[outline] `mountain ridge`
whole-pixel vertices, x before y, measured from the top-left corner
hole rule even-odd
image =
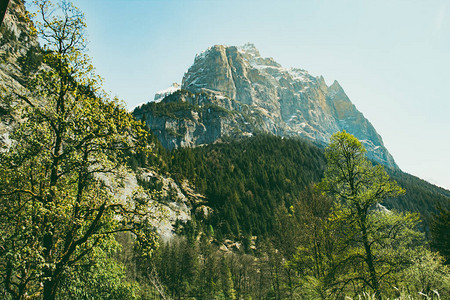
[[[192,94],[194,98],[204,93],[209,100],[197,104],[198,106],[211,105],[228,110],[231,113],[225,116],[200,114],[195,117],[186,117],[190,114],[185,111],[185,116],[176,120],[168,116],[160,117],[152,115],[152,109],[159,105],[164,106],[169,100],[168,95],[157,104],[145,105],[133,110],[137,118],[145,121],[158,137],[164,146],[170,149],[187,146],[193,146],[220,141],[224,136],[237,137],[250,136],[258,132],[262,132],[282,136],[300,136],[326,145],[332,133],[344,130],[356,136],[366,146],[370,158],[390,168],[399,168],[384,145],[381,137],[372,125],[349,99],[344,90],[336,80],[328,87],[322,75],[314,77],[305,70],[298,68],[284,68],[272,58],[261,57],[257,48],[252,44],[246,44],[242,47],[218,45],[213,46],[195,56],[194,63],[183,76],[180,90]],[[173,93],[170,102],[184,102],[195,103],[182,96],[183,92]],[[213,127],[207,122],[212,119],[218,119]]]

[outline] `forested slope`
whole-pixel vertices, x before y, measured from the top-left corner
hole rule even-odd
[[[260,135],[256,137],[193,148],[182,148],[168,152],[161,148],[159,156],[165,159],[169,172],[190,180],[196,187],[198,191],[206,196],[208,204],[214,211],[211,217],[205,219],[205,223],[213,226],[217,234],[238,237],[253,235],[265,235],[271,232],[274,218],[274,210],[278,205],[290,206],[302,190],[309,185],[318,182],[322,177],[326,162],[322,148],[302,139],[289,139],[266,135]],[[427,228],[432,213],[436,211],[437,203],[448,208],[450,197],[450,192],[404,172],[388,169],[390,176],[406,189],[406,194],[395,199],[387,199],[384,204],[387,208],[402,211],[420,212]]]
[[[214,211],[213,216],[206,221],[221,233],[226,235],[231,234],[235,237],[253,235],[265,235],[271,232],[274,220],[273,215],[274,210],[281,204],[289,206],[302,190],[311,183],[319,181],[324,169],[325,163],[322,151],[318,148],[307,142],[296,139],[285,139],[265,135],[236,142],[213,145],[191,149],[185,148],[172,152],[171,171],[177,174],[181,174],[192,181],[207,198],[208,204]]]
[[[408,295],[444,293],[449,289],[445,283],[448,277],[444,259],[429,251],[426,241],[417,230],[416,216],[403,213],[409,211],[420,212],[426,231],[438,205],[448,207],[450,197],[446,191],[408,174],[389,170],[390,176],[406,189],[405,195],[384,201],[385,207],[401,212],[384,214],[384,209],[369,210],[371,221],[375,214],[380,218],[369,226],[374,243],[369,245],[373,249],[378,271],[389,276],[378,275],[381,283],[378,296],[370,295],[372,287],[360,278],[368,278],[363,248],[357,241],[360,232],[348,214],[343,217],[339,204],[333,209],[333,199],[311,186],[323,180],[327,165],[324,149],[301,139],[285,139],[269,135],[261,135],[250,138],[193,148],[182,148],[169,152],[160,147],[156,147],[166,169],[178,176],[178,180],[187,179],[206,197],[205,203],[198,203],[192,207],[193,220],[179,226],[179,236],[161,246],[152,260],[155,269],[142,269],[143,274],[158,274],[168,294],[177,299],[188,297],[199,299],[239,299],[248,297],[260,299],[343,299],[344,295],[354,297],[365,296],[381,299],[382,295]],[[205,204],[212,208],[212,212],[204,213]]]

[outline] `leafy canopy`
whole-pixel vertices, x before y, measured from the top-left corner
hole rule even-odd
[[[319,186],[337,200],[336,206],[331,215],[331,224],[337,234],[341,236],[340,253],[336,259],[334,271],[330,273],[331,278],[339,275],[339,270],[346,269],[349,264],[355,267],[362,266],[352,272],[344,271],[345,276],[337,280],[343,287],[349,283],[361,282],[372,289],[377,299],[381,299],[381,282],[401,264],[398,251],[416,237],[412,230],[417,222],[417,218],[407,214],[405,216],[386,211],[379,204],[388,197],[395,197],[406,192],[394,181],[390,180],[389,176],[381,165],[373,165],[365,156],[366,150],[358,140],[352,135],[343,131],[334,134],[331,138],[330,143],[325,152],[327,167],[324,178]]]
[[[15,96],[17,115],[11,135],[13,142],[10,148],[0,153],[0,269],[5,270],[0,278],[4,288],[13,298],[20,298],[26,295],[42,296],[46,299],[55,299],[61,280],[68,272],[81,264],[93,262],[87,258],[93,253],[114,247],[114,233],[120,231],[132,231],[139,239],[139,245],[144,253],[150,254],[156,242],[147,207],[149,197],[140,195],[138,202],[130,198],[120,199],[114,196],[124,187],[123,179],[127,176],[125,153],[136,151],[150,152],[147,143],[147,132],[141,123],[136,121],[120,104],[117,99],[109,100],[100,88],[100,81],[84,51],[86,43],[84,33],[85,26],[83,14],[68,1],[62,1],[57,6],[46,0],[34,1],[39,13],[35,31],[45,43],[43,49],[43,65],[27,81],[27,91],[15,92],[12,88],[8,91]]]

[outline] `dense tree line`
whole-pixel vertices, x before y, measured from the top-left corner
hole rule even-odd
[[[344,132],[334,136],[326,152],[327,164],[325,175],[318,186],[307,186],[287,207],[285,202],[278,203],[273,210],[273,223],[270,235],[260,235],[246,247],[223,248],[225,244],[218,243],[213,229],[202,231],[176,238],[161,246],[156,255],[140,271],[149,275],[148,266],[152,266],[152,275],[157,274],[166,294],[175,299],[189,298],[204,299],[341,299],[347,297],[365,297],[369,299],[379,299],[405,297],[422,297],[439,299],[450,292],[448,267],[444,265],[444,259],[438,254],[430,251],[423,234],[418,229],[419,220],[417,215],[388,210],[379,204],[383,199],[405,193],[395,181],[391,180],[383,168],[372,164],[364,156],[365,151],[359,141]]]
[[[156,144],[157,158],[150,162],[148,157],[135,156],[130,159],[133,165],[158,164],[162,171],[169,172],[180,179],[185,178],[191,181],[199,192],[207,196],[207,204],[214,209],[214,214],[205,221],[200,215],[197,220],[213,226],[220,237],[232,236],[239,239],[254,235],[265,235],[272,232],[273,224],[274,208],[281,204],[288,208],[308,184],[320,181],[323,176],[326,162],[323,148],[301,139],[293,138],[284,138],[262,134],[251,138],[193,148],[183,148],[167,151],[161,147],[154,135],[152,143]],[[449,192],[399,170],[387,169],[387,173],[407,191],[398,197],[385,199],[382,204],[390,209],[420,213],[422,221],[421,230],[428,232],[431,220],[439,205],[448,209],[450,196]]]
[[[214,111],[223,116],[231,114],[231,111],[213,103],[214,96],[206,93],[202,93],[194,94],[186,90],[179,90],[167,96],[160,102],[150,102],[142,105],[133,110],[133,114],[140,119],[145,120],[148,113],[158,117],[163,116],[175,119],[192,118],[191,113],[193,111],[201,114],[202,113]]]
[[[391,170],[387,170],[390,176],[400,184],[405,190],[405,194],[393,199],[388,199],[385,201],[385,205],[390,208],[394,208],[401,211],[408,211],[420,213],[423,221],[423,229],[428,234],[430,225],[434,216],[438,211],[439,207],[450,209],[450,191],[441,188],[416,177],[398,170],[389,169]]]
[[[292,139],[284,139],[274,136],[262,135],[253,138],[231,143],[217,144],[193,149],[187,148],[181,149],[171,152],[170,170],[174,174],[179,174],[193,182],[200,193],[204,194],[208,200],[208,204],[214,211],[211,217],[206,220],[206,224],[213,226],[217,234],[222,236],[245,237],[253,235],[264,236],[272,232],[274,223],[273,212],[281,203],[288,207],[301,191],[312,182],[320,180],[325,164],[323,153],[320,149],[304,141]]]
[[[370,282],[370,273],[364,261],[364,246],[342,206],[336,206],[333,198],[326,196],[315,188],[309,186],[297,199],[291,207],[286,208],[282,205],[276,208],[274,234],[271,238],[258,238],[249,253],[244,247],[219,247],[211,231],[199,234],[195,237],[180,236],[162,244],[150,260],[138,264],[142,282],[150,281],[159,282],[166,299],[344,299],[353,298],[373,299],[377,296]],[[428,249],[423,236],[416,228],[417,220],[414,215],[398,213],[394,211],[372,210],[369,214],[374,227],[370,228],[369,237],[372,241],[371,246],[376,274],[379,283],[378,292],[383,299],[408,297],[417,298],[443,299],[450,292],[448,267],[444,265],[442,257]]]

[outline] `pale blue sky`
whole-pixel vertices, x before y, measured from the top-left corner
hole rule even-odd
[[[314,76],[323,75],[328,84],[338,80],[354,104],[371,122],[383,138],[386,146],[402,170],[450,190],[450,1],[417,0],[399,1],[339,1],[301,1],[165,0],[73,0],[85,14],[88,27],[89,50],[98,74],[105,78],[105,89],[125,101],[129,108],[153,98],[155,92],[167,88],[174,82],[180,82],[184,73],[193,62],[195,54],[215,44],[241,45],[247,42],[253,42],[263,56],[272,57],[286,67],[299,67],[307,70]]]

